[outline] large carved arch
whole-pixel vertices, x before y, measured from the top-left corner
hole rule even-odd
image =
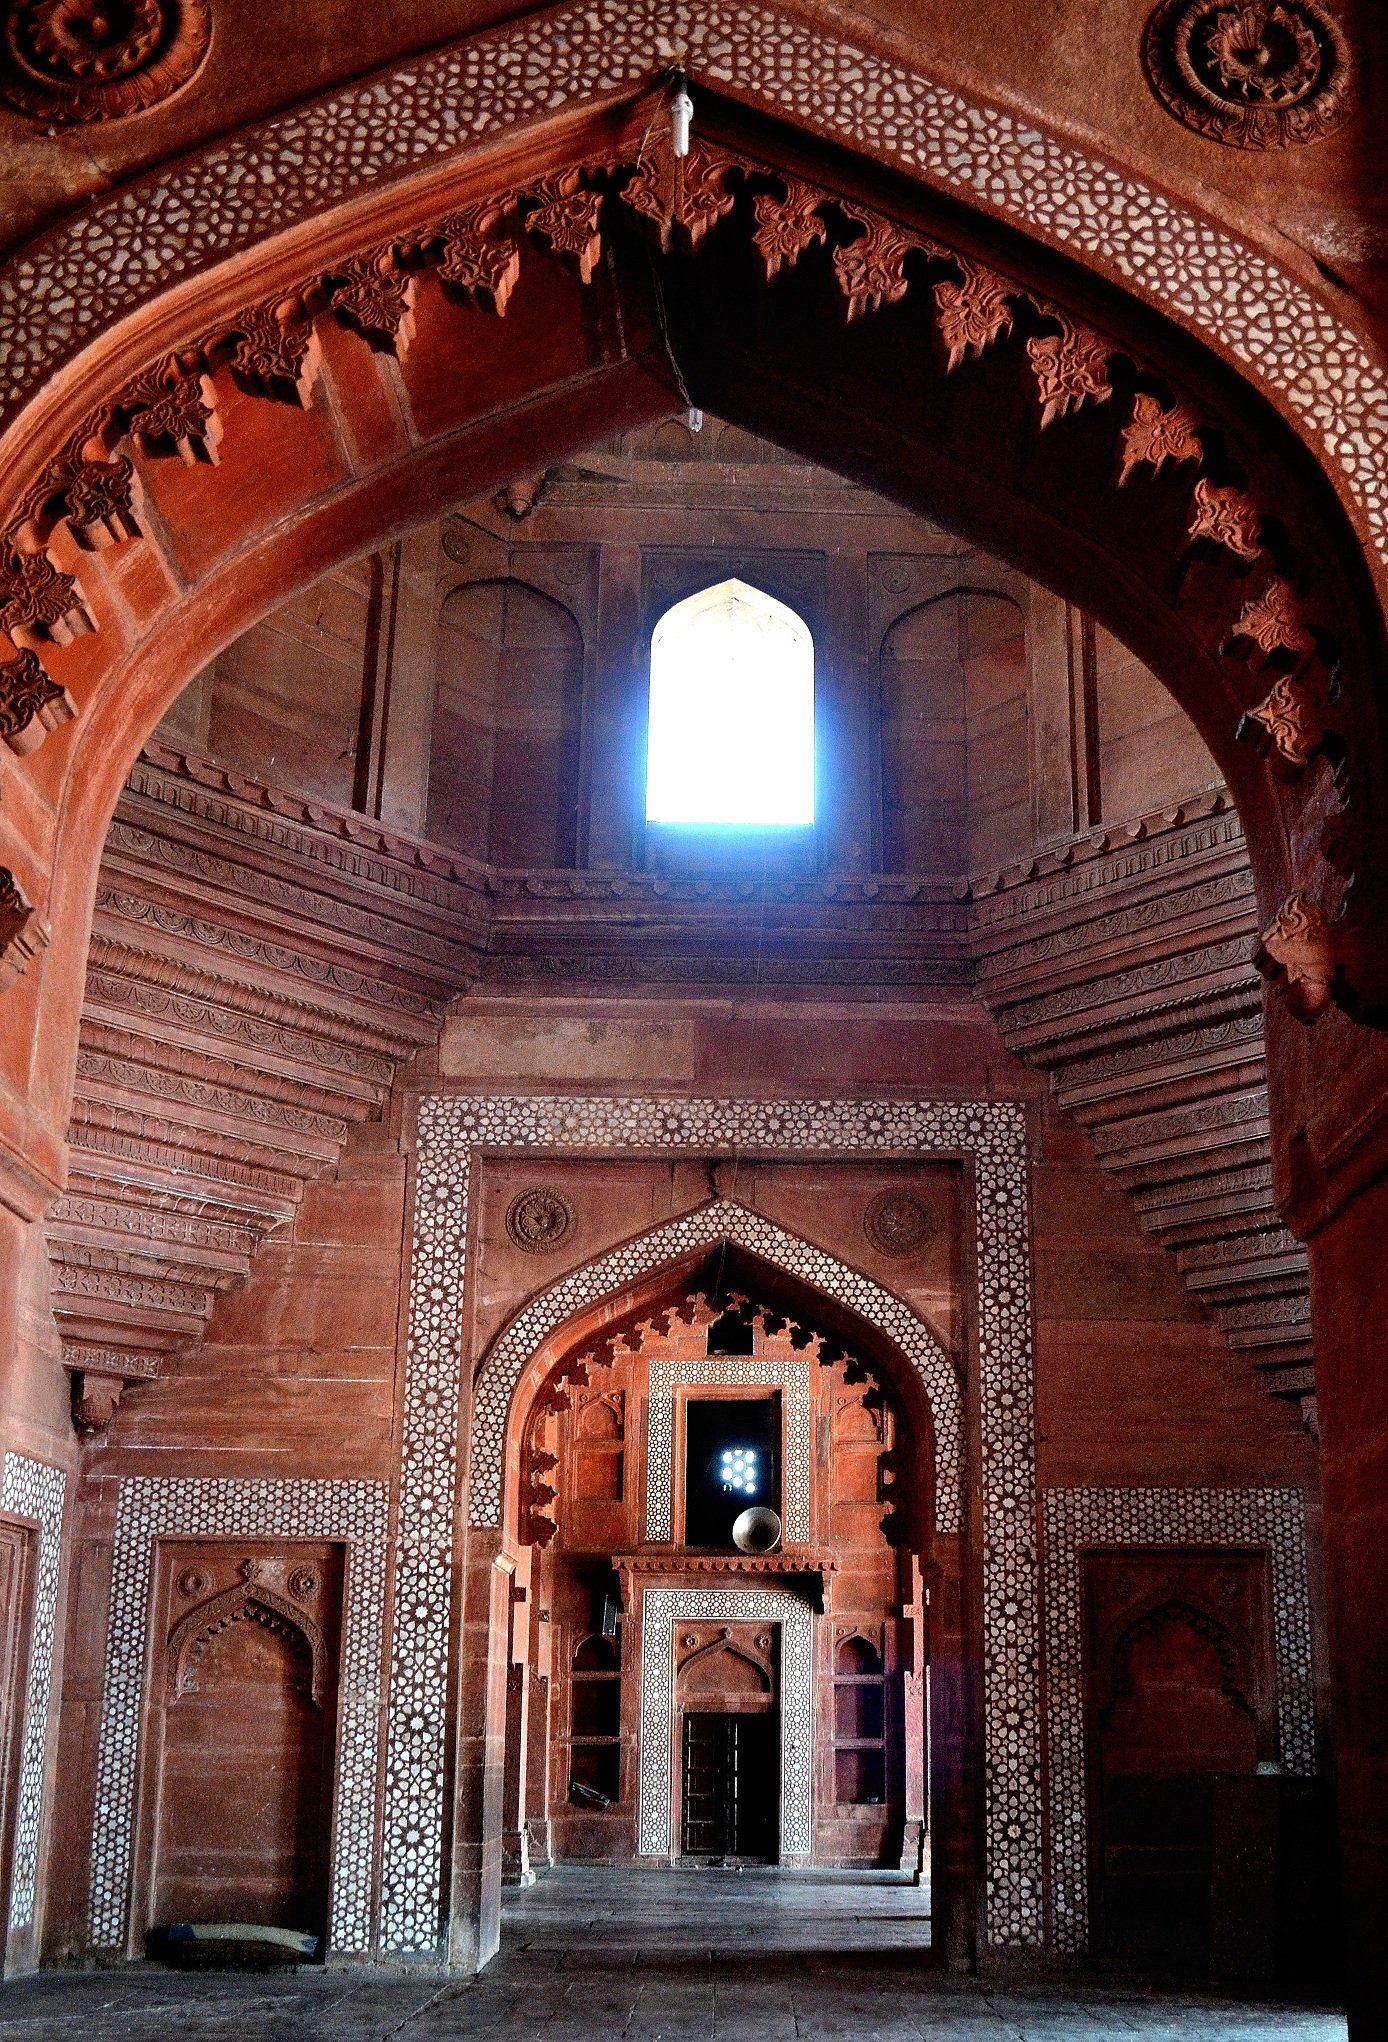
[[[515,1527],[515,1465],[528,1403],[549,1373],[577,1314],[615,1293],[648,1288],[653,1279],[723,1243],[732,1244],[848,1311],[901,1358],[918,1379],[930,1417],[933,1434],[936,1530],[958,1534],[963,1524],[965,1431],[962,1388],[955,1365],[925,1321],[893,1293],[835,1257],[732,1199],[718,1198],[613,1249],[557,1280],[520,1310],[490,1345],[475,1378],[475,1419],[471,1445],[469,1519],[473,1525]]]
[[[128,759],[195,666],[293,586],[447,503],[667,406],[674,385],[663,312],[696,388],[736,421],[810,449],[971,532],[1096,610],[1165,679],[1196,718],[1240,800],[1265,913],[1263,961],[1301,1016],[1382,1005],[1384,852],[1373,829],[1384,756],[1378,699],[1388,387],[1372,352],[1321,287],[1066,139],[772,8],[603,4],[503,27],[205,152],[152,185],[95,204],[0,276],[0,370],[12,412],[0,449],[0,499],[8,508],[0,617],[13,642],[0,679],[15,796],[0,808],[0,944],[9,978],[1,1139],[22,1163],[10,1202],[37,1211],[58,1181],[94,857]],[[650,117],[675,42],[701,90],[699,146],[677,178]],[[639,245],[643,227],[668,247],[663,267]],[[901,393],[887,429],[871,391]]]

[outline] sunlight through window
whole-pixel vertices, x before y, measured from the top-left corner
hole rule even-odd
[[[792,609],[734,577],[691,596],[668,610],[655,627],[651,652],[647,792],[647,821],[683,825],[803,826],[814,821],[814,649],[810,631]]]

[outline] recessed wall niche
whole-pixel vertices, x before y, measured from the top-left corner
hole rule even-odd
[[[316,1935],[321,1959],[326,1936],[343,1580],[343,1548],[326,1540],[249,1545],[243,1540],[165,1540],[158,1543],[154,1581],[156,1654],[142,1764],[136,1892],[141,1897],[130,1928],[134,1946],[180,1921],[239,1921]]]

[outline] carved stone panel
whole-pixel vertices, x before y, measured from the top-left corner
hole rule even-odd
[[[143,1785],[145,1847],[137,1867],[134,1918],[138,1928],[158,1930],[177,1920],[244,1919],[326,1936],[344,1551],[337,1543],[226,1539],[161,1541],[155,1565],[156,1620],[149,1743]]]

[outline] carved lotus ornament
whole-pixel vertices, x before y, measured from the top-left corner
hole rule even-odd
[[[1356,55],[1336,15],[1320,0],[1180,0],[1164,0],[1147,23],[1143,55],[1150,82],[1169,111],[1197,133],[1230,146],[1255,149],[1277,148],[1317,140],[1346,121],[1358,105],[1362,85]]]
[[[0,72],[0,92],[10,104],[41,121],[68,124],[118,119],[156,107],[188,83],[199,69],[211,44],[212,22],[209,0],[12,0],[3,15],[3,68]]]
[[[522,1192],[511,1202],[506,1215],[507,1233],[515,1245],[530,1253],[546,1253],[556,1248],[572,1228],[573,1213],[568,1201],[556,1190],[541,1187]]]

